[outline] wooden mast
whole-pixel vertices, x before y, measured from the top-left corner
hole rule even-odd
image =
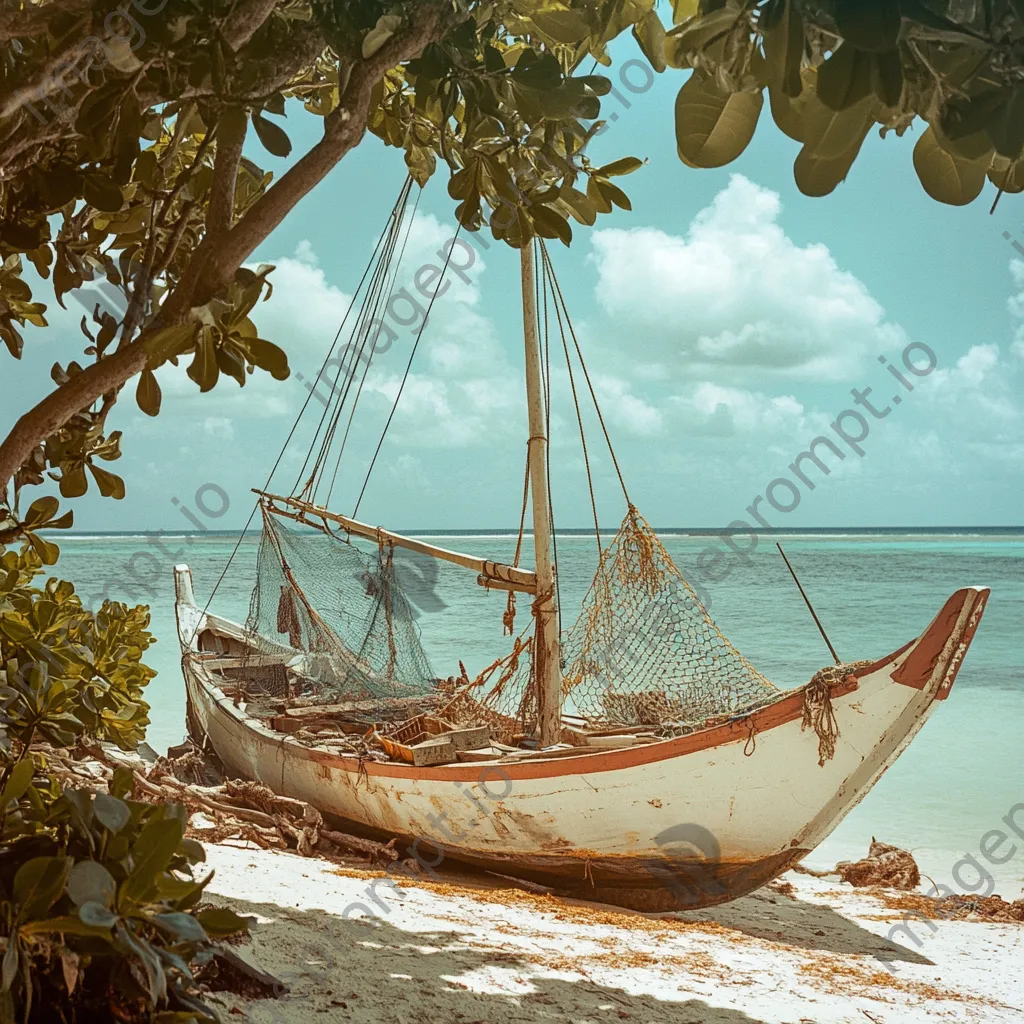
[[[534,665],[538,704],[539,744],[543,747],[558,743],[561,736],[561,675],[558,624],[550,530],[550,499],[548,490],[546,417],[541,382],[541,358],[537,329],[533,244],[530,240],[521,247],[522,283],[525,347],[525,364],[529,422],[529,463],[537,595],[533,608],[535,620]]]

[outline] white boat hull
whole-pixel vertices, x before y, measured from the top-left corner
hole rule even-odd
[[[176,569],[177,609],[191,728],[208,740],[228,770],[373,831],[407,838],[409,854],[428,867],[443,856],[644,909],[708,905],[741,896],[782,873],[821,842],[898,757],[951,686],[979,622],[989,591],[967,587],[953,595],[927,630],[901,650],[849,676],[831,693],[839,734],[834,757],[819,765],[818,735],[802,728],[803,690],[782,694],[775,703],[722,725],[644,746],[506,763],[463,763],[425,768],[395,763],[360,762],[356,757],[309,746],[265,727],[223,693],[217,676],[204,665],[200,650],[211,649],[214,635],[237,645],[244,637],[241,628],[196,608],[188,569]]]

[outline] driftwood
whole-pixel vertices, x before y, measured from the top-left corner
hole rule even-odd
[[[335,856],[341,851],[369,858],[372,863],[386,865],[398,859],[394,841],[382,843],[326,827],[319,811],[305,802],[273,793],[267,786],[248,780],[222,780],[216,785],[199,785],[194,778],[221,778],[221,767],[190,741],[168,752],[174,756],[158,758],[155,764],[107,745],[82,742],[73,750],[45,748],[44,754],[50,767],[63,781],[98,791],[105,791],[116,767],[128,767],[132,770],[135,795],[139,798],[184,804],[191,812],[200,812],[207,821],[190,820],[188,835],[211,843],[237,838],[248,840],[263,848],[293,849],[303,856]]]

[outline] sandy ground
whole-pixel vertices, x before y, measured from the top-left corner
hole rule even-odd
[[[992,1023],[1024,1019],[1024,927],[965,921],[910,922],[920,945],[903,933],[891,942],[887,933],[907,917],[894,892],[855,890],[839,883],[792,873],[766,889],[716,909],[661,917],[530,893],[498,883],[404,882],[398,894],[384,881],[367,891],[381,873],[343,868],[291,854],[221,845],[207,847],[209,866],[217,870],[208,890],[212,899],[258,918],[250,941],[236,948],[241,956],[285,982],[291,990],[283,999],[250,1001],[217,994],[226,1020],[289,1024],[448,1022],[508,1024],[549,1020],[588,1024],[626,1020],[652,1024],[895,1024],[941,1020]],[[373,918],[351,911],[354,903],[372,903],[373,894],[381,901]]]

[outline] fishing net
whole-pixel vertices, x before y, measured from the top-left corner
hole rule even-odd
[[[257,581],[251,599],[246,631],[253,638],[275,641],[296,651],[296,656],[288,661],[282,696],[314,695],[326,702],[348,700],[412,697],[434,692],[434,677],[421,644],[411,608],[396,578],[392,547],[380,546],[375,557],[341,537],[309,529],[288,529],[280,519],[265,510],[263,532],[257,559]]]
[[[632,506],[617,533],[602,555],[600,565],[577,621],[562,639],[564,711],[568,719],[575,715],[589,725],[619,725],[657,728],[697,727],[712,719],[743,712],[775,698],[779,691],[737,651],[713,622],[647,522]],[[505,733],[529,732],[537,710],[529,661],[521,655],[492,667],[461,690],[449,716],[469,718],[481,708],[502,718]]]

